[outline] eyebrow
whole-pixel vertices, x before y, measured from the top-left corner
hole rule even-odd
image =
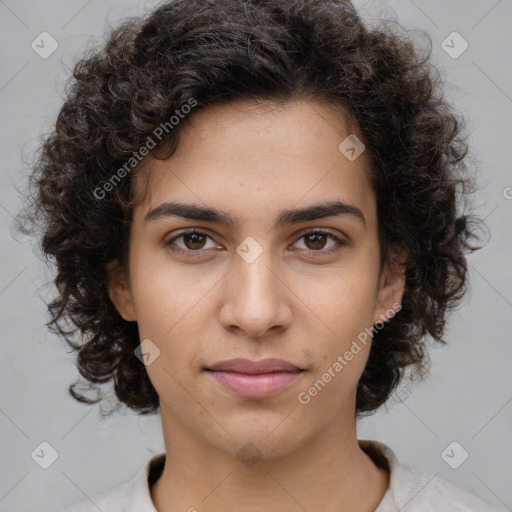
[[[339,201],[332,201],[298,209],[289,209],[281,210],[278,215],[275,223],[274,228],[331,217],[349,216],[361,222],[366,230],[366,223],[365,218],[360,209],[352,205]],[[177,217],[189,220],[216,223],[227,227],[233,229],[235,225],[235,221],[227,212],[210,207],[206,207],[199,205],[176,202],[165,202],[147,212],[144,218],[144,223],[167,217]]]

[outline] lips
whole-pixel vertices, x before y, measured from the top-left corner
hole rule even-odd
[[[214,380],[231,393],[242,398],[263,399],[274,395],[282,391],[296,381],[302,374],[304,370],[282,359],[269,358],[264,360],[256,361],[245,359],[235,359],[219,362],[205,369]]]
[[[225,371],[248,374],[252,375],[259,374],[277,372],[293,372],[300,371],[300,368],[282,359],[270,358],[257,361],[252,361],[248,359],[243,359],[239,358],[226,361],[221,361],[206,369],[214,371]]]

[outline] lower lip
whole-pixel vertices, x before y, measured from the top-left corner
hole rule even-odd
[[[251,375],[228,371],[207,371],[219,383],[239,397],[246,398],[260,399],[272,396],[278,393],[290,385],[298,379],[303,371],[291,372],[276,372]]]

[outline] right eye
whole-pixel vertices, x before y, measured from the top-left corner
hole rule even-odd
[[[217,246],[213,243],[212,247],[206,247],[206,250],[200,250],[205,248],[205,242],[209,239],[213,241],[209,235],[203,232],[196,230],[187,230],[173,237],[165,242],[165,245],[171,247],[171,250],[181,253],[188,253],[187,255],[195,256],[199,254],[191,254],[194,253],[202,253]],[[181,240],[182,245],[175,243],[177,240]],[[178,247],[177,249],[173,247],[172,246]]]

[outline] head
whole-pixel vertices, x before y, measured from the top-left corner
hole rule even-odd
[[[458,304],[466,289],[466,252],[472,250],[473,217],[462,212],[463,198],[471,183],[464,164],[467,152],[460,121],[443,98],[439,73],[405,35],[385,26],[368,29],[348,1],[242,1],[178,0],[166,3],[146,18],[129,20],[112,32],[105,47],[91,52],[77,64],[53,133],[47,137],[33,171],[31,221],[43,230],[42,251],[55,262],[58,297],[49,305],[51,329],[65,337],[76,352],[80,374],[92,384],[113,381],[119,402],[142,414],[163,410],[204,436],[205,415],[190,400],[214,405],[225,428],[243,438],[249,428],[263,434],[292,402],[311,437],[341,416],[370,414],[388,400],[407,370],[421,378],[429,363],[424,344],[429,337],[442,343],[446,314]],[[236,399],[210,385],[205,369],[215,362],[236,357],[285,359],[304,370],[300,383],[265,401]],[[145,339],[159,355],[147,366],[133,354]],[[330,367],[331,377],[317,392],[308,391]],[[354,354],[341,370],[334,368],[338,355]],[[71,388],[71,394],[82,402],[98,402]]]

